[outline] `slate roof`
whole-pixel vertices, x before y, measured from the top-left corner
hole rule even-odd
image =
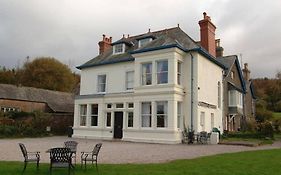
[[[220,63],[203,48],[199,45],[190,37],[183,31],[179,27],[170,28],[158,31],[145,33],[140,35],[133,36],[126,38],[122,38],[113,43],[114,44],[124,43],[127,45],[127,49],[124,54],[120,54],[114,55],[112,54],[113,50],[112,48],[104,53],[99,55],[82,65],[77,67],[79,69],[96,66],[116,63],[130,61],[134,61],[132,54],[141,53],[149,51],[158,50],[168,48],[176,47],[186,52],[191,51],[197,51],[205,56],[219,66],[223,67],[224,66]],[[144,38],[148,38],[150,37],[154,39],[147,44],[139,48],[138,47],[138,40]]]
[[[245,93],[246,91],[246,86],[245,82],[241,69],[237,55],[228,55],[230,56],[218,57],[217,59],[219,62],[225,66],[225,71],[226,71],[225,75],[227,76],[231,70],[232,66],[235,64],[236,64],[238,71],[239,77],[241,81],[242,88],[244,89],[242,89]]]
[[[14,85],[4,84],[0,84],[0,99],[4,99],[19,100],[25,101],[40,102],[45,103],[55,112],[73,112],[74,110],[74,95],[70,93],[61,92],[42,89],[30,87],[19,87]]]

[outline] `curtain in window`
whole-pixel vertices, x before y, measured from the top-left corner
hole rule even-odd
[[[152,64],[150,63],[146,64],[143,64],[142,67],[142,81],[143,79],[142,84],[145,85],[150,85],[152,82],[152,75],[151,77],[152,69]]]
[[[167,83],[168,81],[168,61],[160,61],[158,62],[157,63],[157,82],[158,84]]]
[[[150,103],[144,102],[146,103],[142,103],[142,127],[151,127],[151,103]]]

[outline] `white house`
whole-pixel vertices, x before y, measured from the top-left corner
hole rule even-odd
[[[117,41],[111,44],[112,38],[108,38],[104,35],[103,40],[99,42],[100,52],[98,56],[78,67],[81,71],[81,80],[80,95],[75,98],[74,127],[73,125],[74,132],[73,137],[82,138],[117,139],[140,142],[169,143],[181,143],[182,139],[182,132],[184,128],[192,129],[196,132],[205,131],[210,132],[214,126],[222,130],[222,75],[224,66],[216,60],[215,33],[215,27],[208,16],[204,12],[204,18],[199,22],[201,30],[201,39],[200,44],[197,43],[178,27],[152,32],[148,32],[140,35],[124,37]]]

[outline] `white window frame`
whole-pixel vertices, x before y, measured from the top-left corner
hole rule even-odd
[[[107,84],[106,86],[107,82],[107,75],[105,74],[101,74],[97,76],[97,92],[100,93],[106,93],[106,92]],[[105,82],[104,83],[100,83],[99,79],[103,76],[105,76]],[[104,91],[101,90],[103,90],[101,86],[104,85]]]
[[[168,126],[168,101],[158,101],[154,104],[156,104],[156,127],[159,128],[167,128]],[[163,117],[164,121],[164,125],[162,126],[158,126],[158,122],[159,118],[158,120],[159,117]],[[158,114],[158,105],[163,105],[164,109],[163,107],[163,112],[165,113],[161,114]],[[166,108],[166,112],[165,110]]]
[[[152,38],[143,38],[145,39],[140,39],[138,42],[138,48],[139,48],[147,44],[152,41]]]
[[[118,43],[120,44],[115,44],[113,47],[113,54],[121,54],[125,52],[125,44],[123,43]],[[121,48],[115,48],[118,47],[121,46],[122,48],[123,49],[119,50]]]
[[[141,105],[141,127],[146,128],[151,128],[152,126],[152,103],[150,102],[142,102]],[[143,109],[143,105],[145,104],[149,104],[150,105],[150,109],[149,113],[144,113]],[[147,126],[144,122],[144,118],[147,117],[148,117],[149,121],[149,123]]]
[[[91,120],[90,125],[91,123],[91,127],[97,127],[98,125],[98,120],[99,106],[98,104],[91,104],[91,115],[90,113],[91,117],[91,119],[90,117]],[[93,112],[93,106],[96,105],[97,105],[97,112],[95,115]],[[92,121],[95,116],[97,120],[97,121],[96,125],[93,125],[93,121]]]
[[[168,69],[169,65],[169,61],[167,60],[160,60],[156,61],[156,72],[157,70],[156,75],[157,84],[168,84],[169,76],[168,78],[169,74],[169,67]],[[167,64],[167,70],[164,71],[158,70],[159,63],[160,63],[162,62],[166,62]],[[166,82],[160,82],[161,78],[160,77],[161,74],[167,74],[167,77]]]
[[[86,125],[87,127],[87,104],[80,104],[79,107],[79,121],[80,119],[79,126],[85,127]],[[85,114],[83,113],[82,112],[82,106],[85,107],[85,112],[84,110]],[[83,121],[83,125],[82,123]]]
[[[134,71],[127,71],[126,74],[125,87],[127,91],[135,89],[134,88]],[[131,72],[133,79],[131,80],[129,80],[129,75]],[[132,87],[129,87],[129,84],[132,84]]]
[[[141,85],[146,86],[152,85],[153,78],[152,73],[153,69],[152,65],[153,66],[152,62],[145,62],[147,63],[142,63],[141,66]],[[148,64],[151,65],[151,73],[150,71],[149,73],[143,72],[143,66]],[[148,83],[147,78],[149,76],[151,77],[151,81],[148,85],[147,81]]]

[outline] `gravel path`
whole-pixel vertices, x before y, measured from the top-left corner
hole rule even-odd
[[[212,155],[223,153],[268,149],[281,148],[281,142],[276,142],[272,145],[268,145],[256,147],[235,146],[229,145],[191,145],[181,144],[173,145],[159,144],[137,143],[117,141],[105,141],[97,140],[79,139],[75,139],[64,137],[47,137],[43,138],[34,138],[12,139],[0,139],[0,160],[14,161],[18,161],[23,160],[22,154],[18,145],[20,142],[25,144],[28,151],[41,151],[41,162],[49,162],[49,154],[45,152],[50,148],[55,147],[61,147],[65,141],[70,140],[75,140],[80,143],[78,145],[78,150],[77,161],[79,161],[80,151],[89,151],[93,148],[96,143],[101,142],[103,143],[99,157],[99,161],[102,163],[150,163],[165,162],[178,159],[190,159],[203,156]]]

